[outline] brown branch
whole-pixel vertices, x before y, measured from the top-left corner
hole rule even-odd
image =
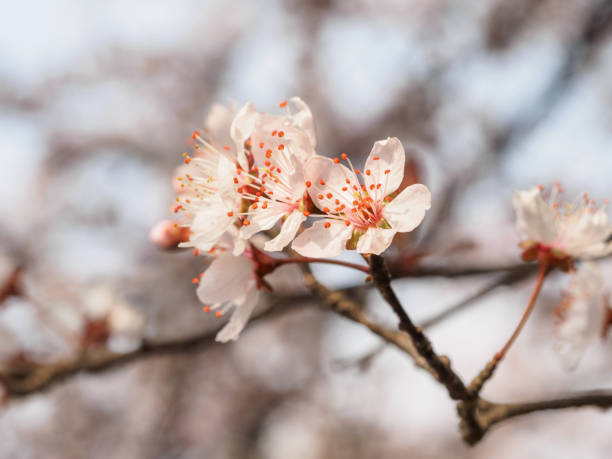
[[[466,400],[470,398],[469,394],[466,387],[454,371],[450,368],[450,363],[447,357],[438,356],[433,349],[431,343],[424,333],[418,328],[414,324],[404,309],[396,295],[390,284],[391,278],[389,272],[384,263],[384,259],[377,255],[371,255],[369,259],[371,272],[374,283],[385,300],[391,307],[399,320],[399,328],[407,333],[412,340],[420,356],[426,360],[428,364],[436,374],[438,379],[446,388],[452,399],[457,400]]]

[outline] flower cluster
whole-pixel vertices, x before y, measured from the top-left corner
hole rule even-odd
[[[290,247],[304,257],[335,257],[345,249],[353,249],[362,254],[379,254],[389,247],[396,233],[412,231],[421,223],[430,205],[430,192],[423,184],[414,184],[400,190],[404,172],[405,152],[398,138],[388,138],[375,143],[362,170],[354,167],[345,153],[332,159],[317,154],[313,117],[309,108],[299,97],[279,103],[284,113],[276,115],[259,112],[251,102],[238,109],[215,105],[205,121],[204,130],[193,132],[194,154],[184,153],[184,163],[174,179],[178,195],[173,211],[183,217],[179,226],[189,229],[189,239],[179,245],[193,248],[195,253],[215,257],[207,271],[193,282],[199,284],[197,292],[207,311],[214,311],[218,318],[234,306],[235,310],[228,324],[216,338],[221,341],[236,339],[252,312],[256,302],[257,290],[268,286],[262,277],[270,271],[261,249],[272,253]],[[279,230],[262,244],[255,243],[258,233],[267,234],[280,222]],[[309,219],[315,222],[305,229]]]

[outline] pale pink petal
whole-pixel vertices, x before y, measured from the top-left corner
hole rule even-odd
[[[240,229],[240,237],[244,239],[248,239],[258,232],[270,229],[282,218],[285,213],[285,207],[269,201],[267,209],[263,209],[260,202],[257,210],[250,210],[253,214],[248,215],[249,225],[243,225]]]
[[[300,97],[293,97],[288,101],[298,110],[292,114],[292,117],[296,126],[308,135],[309,142],[313,149],[316,147],[316,137],[313,117],[311,111],[306,103]]]
[[[307,218],[303,213],[298,210],[294,210],[287,218],[282,225],[280,232],[276,237],[266,242],[264,249],[267,251],[279,251],[286,247],[294,238],[301,225]]]
[[[516,212],[517,224],[518,229],[524,239],[536,241],[547,244],[553,241],[557,237],[556,214],[554,210],[542,197],[540,189],[536,186],[528,190],[515,191],[513,195],[513,206]]]
[[[368,228],[365,234],[360,237],[356,248],[357,252],[374,254],[378,255],[388,248],[392,241],[397,231],[392,229],[374,228]]]
[[[246,325],[257,303],[258,297],[258,291],[254,289],[241,297],[234,302],[236,307],[229,321],[218,333],[215,338],[216,341],[224,343],[232,340],[236,340]]]
[[[230,130],[230,134],[236,145],[237,150],[237,159],[239,164],[244,170],[248,170],[248,162],[244,150],[244,143],[251,135],[256,125],[259,115],[259,113],[253,103],[249,102],[240,109],[233,121]]]
[[[309,228],[304,231],[293,241],[292,248],[301,255],[307,257],[333,257],[339,255],[345,247],[347,240],[351,237],[353,228],[350,226],[346,226],[344,222],[335,220],[329,220],[325,220],[316,222]],[[329,227],[324,226],[328,223]]]
[[[405,154],[404,149],[399,139],[394,137],[379,141],[376,141],[366,161],[363,173],[364,181],[368,190],[379,190],[374,192],[378,199],[381,199],[397,190],[401,183],[404,175]]]
[[[383,208],[383,216],[389,223],[394,230],[400,232],[409,232],[416,228],[422,221],[425,215],[426,210],[430,209],[431,197],[430,192],[426,186],[421,184],[413,184],[405,189]]]
[[[192,233],[189,241],[179,244],[180,247],[195,247],[202,251],[207,251],[211,249],[223,235],[228,228],[232,225],[234,218],[227,215],[229,209],[225,205],[219,196],[213,196],[207,205],[197,212],[190,226]]]
[[[557,336],[556,349],[560,356],[563,367],[568,371],[575,370],[586,348],[597,337],[600,325],[603,318],[604,304],[603,277],[596,265],[592,263],[585,263],[572,275],[570,287],[566,293],[565,300],[562,310],[562,318],[558,324],[556,332]]]
[[[314,156],[306,163],[305,170],[305,181],[310,184],[308,192],[315,205],[322,210],[328,208],[333,214],[336,207],[343,204],[348,208],[352,208],[354,187],[361,189],[356,175],[351,170],[340,164],[336,164],[331,159],[320,156]],[[336,204],[336,199],[338,199],[340,204]]]
[[[252,260],[244,256],[235,256],[227,253],[220,256],[214,260],[205,272],[200,281],[197,290],[197,294],[200,301],[205,304],[221,303],[233,300],[247,294],[248,290],[252,288],[255,264]]]

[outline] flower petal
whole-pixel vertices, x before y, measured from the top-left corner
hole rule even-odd
[[[179,247],[195,247],[202,251],[208,251],[218,242],[228,228],[232,225],[234,218],[227,215],[228,209],[219,195],[214,195],[206,205],[201,210],[197,211],[190,226],[192,233],[189,241],[179,244]]]
[[[426,186],[421,184],[413,184],[406,188],[389,203],[383,208],[383,216],[390,224],[395,231],[404,232],[409,232],[416,228],[422,221],[425,215],[426,210],[430,209],[431,196],[430,192]]]
[[[233,313],[229,321],[218,333],[215,338],[216,341],[224,343],[232,340],[236,340],[246,325],[257,303],[258,297],[258,290],[254,290],[249,292],[242,297],[235,301],[236,308]]]
[[[393,229],[373,228],[368,228],[368,231],[359,238],[356,249],[360,253],[369,253],[378,255],[388,248],[392,241],[397,231]]]
[[[303,213],[298,210],[296,210],[289,215],[281,227],[280,233],[274,238],[266,242],[264,249],[267,251],[279,251],[286,247],[294,238],[300,227],[301,223],[305,221],[307,217]]]
[[[285,213],[285,206],[276,203],[272,201],[268,201],[268,207],[265,209],[260,206],[257,210],[250,210],[250,214],[248,217],[249,225],[243,225],[240,229],[240,237],[247,240],[257,233],[271,228],[282,218]]]
[[[404,175],[405,152],[400,140],[394,137],[379,141],[376,141],[365,163],[364,176],[364,181],[368,189],[378,189],[375,193],[381,199],[397,190],[401,183]],[[381,184],[381,189],[376,188],[378,184]],[[390,171],[386,174],[385,175],[385,171]]]
[[[351,170],[340,164],[334,163],[331,159],[320,156],[314,156],[306,163],[305,170],[305,179],[310,185],[308,192],[315,205],[323,211],[327,206],[332,212],[338,205],[335,200],[337,199],[348,208],[352,208],[353,193],[355,185],[359,189],[360,185],[356,176]]]
[[[311,257],[323,257],[327,258],[336,256],[340,254],[344,248],[347,240],[351,237],[353,229],[351,226],[346,226],[344,222],[328,219],[316,222],[303,232],[293,241],[292,248],[302,256]],[[325,227],[326,223],[330,226]]]
[[[516,214],[516,223],[519,231],[524,239],[531,240],[547,244],[551,243],[555,238],[557,234],[556,223],[556,216],[555,212],[550,205],[545,202],[538,187],[534,187],[528,190],[515,191],[513,195],[513,204]]]
[[[239,164],[244,170],[248,170],[248,161],[244,152],[244,143],[252,134],[260,115],[253,103],[247,102],[239,111],[234,119],[230,128],[230,134],[236,145],[237,151],[237,159]]]
[[[299,128],[306,134],[313,149],[316,147],[316,136],[313,118],[311,111],[307,104],[299,97],[292,97],[289,102],[298,110],[291,115],[295,125]]]
[[[200,281],[197,290],[197,295],[200,301],[205,304],[221,303],[234,300],[246,294],[254,284],[253,278],[254,274],[255,264],[252,260],[244,256],[234,256],[228,253],[225,253],[214,260],[205,272]]]

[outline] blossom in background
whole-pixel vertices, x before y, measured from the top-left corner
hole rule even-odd
[[[306,185],[312,201],[323,213],[323,219],[315,223],[294,240],[292,248],[302,255],[310,257],[331,257],[339,255],[350,240],[357,252],[379,254],[390,245],[396,232],[410,232],[422,222],[426,211],[430,208],[431,195],[427,187],[421,184],[410,185],[398,194],[394,195],[400,185],[404,173],[405,153],[401,142],[396,138],[389,138],[375,143],[367,160],[363,172],[354,168],[346,155],[342,153],[342,159],[348,162],[349,167],[342,165],[339,158],[330,159],[314,155],[305,166]],[[362,176],[363,184],[357,177]]]
[[[603,256],[612,252],[612,226],[609,222],[605,206],[597,207],[593,201],[585,194],[573,204],[560,202],[556,199],[561,191],[560,185],[556,185],[547,200],[541,187],[535,187],[528,190],[516,191],[513,197],[513,203],[516,213],[518,229],[523,239],[522,245],[526,250],[526,259],[535,259],[535,251],[542,249],[549,250],[557,258],[571,257],[570,258],[586,259]]]
[[[564,368],[569,371],[576,368],[587,346],[597,335],[600,330],[605,308],[605,295],[602,274],[593,262],[583,263],[580,269],[572,274],[569,288],[565,293],[562,301],[557,310],[559,319],[556,332],[557,342],[556,348],[559,354]]]

